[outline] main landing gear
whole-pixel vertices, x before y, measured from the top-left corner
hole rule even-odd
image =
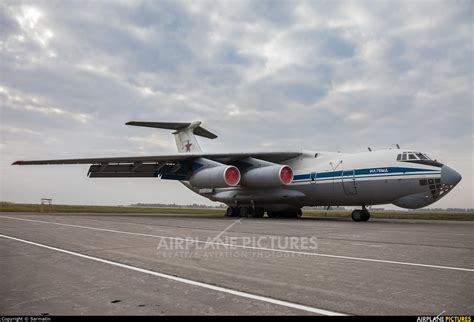
[[[228,207],[226,211],[225,216],[232,217],[244,217],[261,218],[264,216],[265,210],[264,208],[258,207]]]
[[[264,217],[265,209],[261,207],[241,206],[243,207],[228,207],[226,211],[225,216],[232,217],[243,217],[260,218]],[[270,218],[298,218],[302,216],[302,209],[293,209],[291,210],[277,212],[273,212],[267,211],[267,216]]]
[[[364,221],[368,221],[370,218],[370,214],[368,210],[367,210],[365,206],[364,205],[362,210],[357,209],[352,212],[351,216],[354,221],[359,222]]]
[[[266,215],[270,218],[300,218],[302,215],[302,210],[300,209],[293,209],[291,210],[275,212],[272,212],[268,211]]]

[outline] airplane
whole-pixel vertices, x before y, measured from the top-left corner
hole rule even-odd
[[[409,209],[421,208],[434,203],[451,191],[461,180],[461,175],[450,167],[430,158],[424,153],[399,148],[355,153],[346,153],[302,150],[298,151],[210,153],[203,153],[195,136],[216,139],[216,135],[202,127],[200,121],[186,122],[153,122],[131,121],[127,125],[173,130],[178,153],[148,156],[23,161],[15,161],[13,165],[91,164],[88,173],[89,178],[119,178],[146,177],[180,181],[183,185],[202,196],[227,205],[226,216],[235,217],[249,217],[262,218],[266,213],[269,218],[281,217],[290,218],[300,218],[303,206],[357,206],[362,208],[353,210],[351,217],[355,222],[364,222],[370,219],[369,205],[390,204]]]

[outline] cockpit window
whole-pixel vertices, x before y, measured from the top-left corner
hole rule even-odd
[[[420,152],[409,151],[397,155],[397,161],[415,163],[433,166],[437,167],[441,167],[444,165],[443,164],[435,160],[433,160],[425,154]]]
[[[403,152],[403,154],[398,154],[397,157],[397,161],[420,160],[432,160],[424,154],[419,152]]]

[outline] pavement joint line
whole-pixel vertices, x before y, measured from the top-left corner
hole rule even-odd
[[[79,253],[55,247],[18,238],[6,235],[0,234],[1,239],[2,238],[13,240],[36,246],[79,257],[123,268],[175,281],[190,285],[208,289],[233,295],[241,297],[277,305],[300,310],[323,315],[336,316],[343,316],[347,314],[317,308],[304,305],[253,294],[222,287],[209,284],[158,272],[125,264]]]
[[[474,268],[468,268],[445,266],[408,262],[404,262],[369,258],[346,256],[317,253],[270,248],[232,244],[209,241],[203,241],[192,239],[183,238],[139,233],[116,230],[94,227],[54,222],[4,216],[0,216],[0,218],[10,219],[22,221],[36,222],[40,223],[49,224],[79,228],[102,231],[147,237],[158,238],[183,241],[193,243],[200,243],[224,246],[237,248],[258,250],[276,252],[295,254],[311,256],[360,261],[371,262],[418,267],[441,269],[460,271],[474,272]]]

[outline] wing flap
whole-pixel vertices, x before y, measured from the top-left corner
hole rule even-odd
[[[150,173],[137,173],[133,172],[123,173],[120,172],[116,173],[110,173],[90,172],[88,176],[91,178],[149,178],[154,176]]]
[[[89,169],[88,176],[92,178],[113,178],[136,177],[160,177],[163,179],[184,180],[188,179],[191,172],[189,162],[167,162],[151,164],[134,163],[128,164],[108,164],[92,165]]]

